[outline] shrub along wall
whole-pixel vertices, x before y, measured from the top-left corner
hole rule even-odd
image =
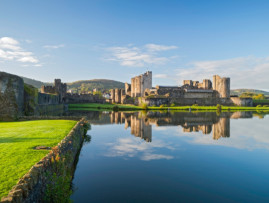
[[[74,171],[74,165],[81,148],[83,141],[89,126],[85,118],[82,118],[73,128],[68,135],[41,160],[32,167],[27,174],[24,175],[12,189],[9,193],[7,197],[3,197],[1,200],[2,203],[7,202],[17,203],[24,202],[68,202],[71,194],[71,184],[72,178]]]

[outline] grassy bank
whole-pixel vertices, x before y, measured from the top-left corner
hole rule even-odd
[[[211,111],[215,111],[217,110],[217,106],[179,106],[169,107],[165,106],[155,107],[142,106],[126,105],[118,104],[120,105],[108,104],[102,104],[91,103],[87,104],[70,104],[69,107],[70,110],[105,110],[112,111],[116,109],[117,110],[123,111],[138,110],[146,110],[144,109],[151,110],[181,110],[188,111],[190,110],[188,109],[200,111],[198,110],[207,111],[205,110]],[[250,107],[230,106],[221,106],[222,110],[227,111],[269,111],[269,107]],[[114,107],[117,106],[117,108]]]
[[[44,146],[51,147],[55,146],[66,136],[76,123],[76,121],[60,120],[43,120],[41,121],[34,121],[12,122],[0,122],[0,130],[1,128],[0,137],[0,169],[1,173],[0,180],[0,198],[8,194],[9,190],[13,187],[22,176],[27,173],[30,168],[37,162],[45,156],[49,151],[47,150],[35,150],[34,147],[39,146]]]

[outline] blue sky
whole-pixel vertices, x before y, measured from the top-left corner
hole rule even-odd
[[[203,1],[199,0],[173,1],[148,1],[130,0],[114,1],[110,0],[86,1],[66,1],[39,0],[28,1],[0,0],[0,70],[44,81],[51,81],[55,78],[61,78],[65,82],[87,79],[104,78],[130,82],[131,77],[149,70],[153,71],[153,85],[181,85],[183,79],[189,79],[200,80],[204,78],[211,79],[214,74],[231,77],[232,88],[246,88],[269,89],[268,75],[269,71],[269,1],[225,0]]]

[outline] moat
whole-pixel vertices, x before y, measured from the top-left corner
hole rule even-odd
[[[182,202],[198,201],[239,202],[267,202],[269,198],[269,139],[268,135],[269,127],[269,116],[265,114],[252,112],[237,112],[233,113],[225,112],[217,115],[216,112],[202,112],[196,113],[180,112],[85,112],[73,111],[70,115],[86,115],[91,124],[91,130],[87,132],[91,137],[91,141],[84,144],[81,151],[73,181],[74,192],[71,198],[75,202]]]

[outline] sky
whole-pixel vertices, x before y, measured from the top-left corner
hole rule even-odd
[[[14,74],[46,82],[50,82],[59,77],[65,82],[94,79],[110,79],[125,82],[130,82],[130,78],[143,73],[149,70],[153,72],[153,85],[181,85],[184,79],[200,80],[205,79],[210,79],[217,74],[221,76],[230,77],[232,89],[241,88],[248,88],[269,90],[269,1],[255,0],[224,0],[189,0],[181,1],[165,0],[161,1],[155,0],[93,0],[89,1],[77,0],[70,1],[66,0],[23,0],[0,0],[0,70]]]

